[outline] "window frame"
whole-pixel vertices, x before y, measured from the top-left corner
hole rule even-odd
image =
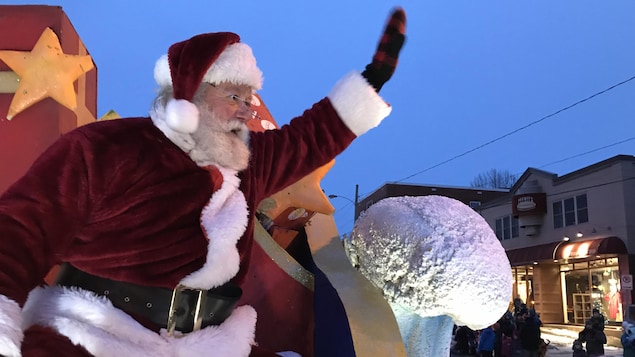
[[[499,241],[509,240],[512,239],[520,237],[520,231],[519,220],[517,216],[510,215],[507,215],[496,218],[494,228],[495,233]]]
[[[552,202],[552,208],[553,228],[556,229],[573,226],[579,224],[589,222],[588,203],[588,197],[586,193],[583,193]]]

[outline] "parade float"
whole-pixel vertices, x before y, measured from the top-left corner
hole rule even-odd
[[[462,204],[437,199],[427,202],[379,203],[361,217],[345,247],[333,219],[334,209],[320,186],[320,181],[335,163],[331,162],[260,204],[254,256],[267,280],[256,274],[250,276],[252,289],[244,289],[244,299],[258,311],[260,324],[256,326],[256,336],[272,350],[290,346],[304,356],[437,356],[449,353],[449,332],[454,323],[480,328],[491,324],[504,313],[511,294],[511,275],[508,261],[490,229],[483,227],[480,217]],[[63,134],[81,125],[118,117],[111,109],[98,119],[97,100],[97,66],[61,6],[0,6],[0,33],[11,34],[0,39],[0,193],[24,174],[34,159]],[[256,131],[269,130],[278,126],[262,98],[256,95],[253,103],[255,110],[249,128]],[[482,269],[478,253],[465,263],[471,249],[483,249],[496,253],[487,259],[496,269]],[[472,271],[482,275],[479,280],[460,279],[459,283],[448,281],[453,275]],[[466,286],[484,281],[498,292],[487,292],[483,286],[467,288],[477,295],[465,300]],[[418,230],[403,231],[403,225],[389,225],[389,221],[405,223],[413,204],[418,212],[406,221]],[[458,214],[464,217],[453,230],[441,224]],[[373,261],[367,254],[378,254],[382,259]],[[44,282],[51,284],[54,268]],[[401,262],[399,254],[410,258]],[[453,288],[440,287],[440,281]],[[382,262],[382,269],[378,269],[376,262]]]
[[[0,171],[0,192],[4,192],[8,186],[24,174],[33,161],[38,156],[61,135],[77,127],[96,120],[97,110],[97,71],[94,63],[81,39],[60,7],[44,6],[1,6],[0,33],[4,34],[0,39]]]

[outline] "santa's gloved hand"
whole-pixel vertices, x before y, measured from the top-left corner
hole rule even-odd
[[[383,34],[380,40],[375,54],[372,61],[365,69],[362,74],[371,85],[379,92],[382,87],[392,76],[396,68],[398,61],[398,56],[405,40],[405,30],[406,16],[404,10],[396,7],[393,11],[387,23]]]

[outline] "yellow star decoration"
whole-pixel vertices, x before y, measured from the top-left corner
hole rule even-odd
[[[16,51],[6,50],[0,51],[0,59],[8,65],[20,77],[20,83],[11,102],[7,116],[9,120],[27,108],[47,97],[51,97],[60,104],[74,111],[77,105],[77,100],[73,84],[81,75],[94,68],[92,60],[90,55],[67,55],[62,52],[61,45],[57,36],[50,28],[46,28],[31,51]]]
[[[98,119],[101,121],[112,120],[116,119],[120,119],[121,117],[117,112],[111,109],[105,114],[101,117]]]
[[[322,179],[335,163],[335,160],[331,160],[330,162],[317,169],[308,175],[293,184],[271,196],[276,201],[276,207],[267,213],[268,217],[275,218],[286,209],[290,207],[294,207],[303,208],[315,212],[323,213],[328,215],[332,214],[335,210],[321,188],[320,183]]]

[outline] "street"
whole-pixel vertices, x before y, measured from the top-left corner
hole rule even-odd
[[[569,338],[560,335],[550,334],[547,332],[543,332],[541,335],[543,339],[546,339],[552,342],[548,346],[546,357],[559,357],[557,356],[565,357],[563,356],[572,357],[572,345],[573,337]],[[621,348],[614,347],[610,346],[605,346],[605,356],[622,356],[623,354]]]
[[[572,357],[572,343],[575,335],[568,336],[566,331],[559,330],[557,335],[544,331],[540,334],[542,338],[550,341],[545,357]],[[610,357],[623,356],[623,352],[621,348],[610,346],[605,346],[605,356]],[[454,353],[451,353],[451,357],[474,357],[477,355],[463,355]]]

